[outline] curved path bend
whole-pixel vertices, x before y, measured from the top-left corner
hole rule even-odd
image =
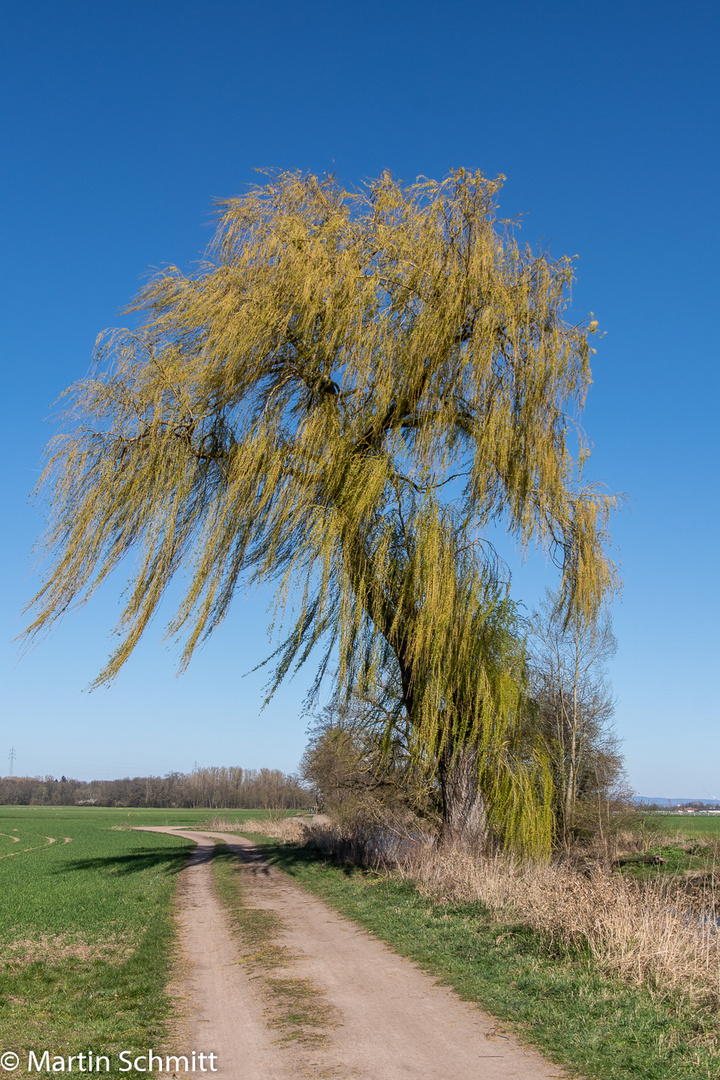
[[[554,1080],[568,1075],[514,1038],[497,1032],[497,1021],[455,995],[423,971],[263,861],[258,849],[250,842],[233,834],[196,832],[166,827],[147,830],[170,833],[196,841],[197,847],[182,874],[178,892],[181,962],[174,992],[184,1016],[186,1050],[217,1054],[218,1080],[427,1080]],[[214,886],[210,862],[215,839],[224,841],[242,862],[244,904],[276,913],[283,927],[277,939],[291,958],[280,974],[289,979],[309,980],[321,993],[334,1018],[322,1040],[310,1045],[286,1039],[269,1021],[262,977],[247,967]]]

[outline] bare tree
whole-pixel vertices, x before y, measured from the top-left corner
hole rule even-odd
[[[554,786],[557,794],[559,822],[564,833],[572,825],[580,800],[594,800],[609,794],[622,775],[622,759],[612,725],[614,703],[607,677],[606,664],[615,654],[616,642],[608,613],[589,623],[573,618],[565,619],[549,592],[539,610],[533,613],[530,636],[532,684],[540,725],[546,736],[554,775]]]
[[[369,822],[379,821],[402,812],[423,817],[438,817],[439,795],[432,768],[427,768],[413,751],[413,731],[403,703],[400,683],[387,678],[381,684],[363,695],[354,695],[349,702],[337,698],[316,715],[309,731],[310,739],[301,763],[301,774],[316,790],[319,803],[342,819]]]

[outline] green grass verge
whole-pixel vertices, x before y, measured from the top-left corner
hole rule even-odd
[[[587,1077],[612,1080],[716,1080],[720,1073],[720,1043],[717,1017],[677,1000],[659,1000],[649,993],[600,974],[588,953],[554,948],[546,938],[522,926],[497,924],[478,904],[438,904],[421,895],[411,883],[321,861],[311,850],[255,836],[269,860],[326,901],[453,988],[466,1000],[475,1001],[557,1062],[568,1065]]]

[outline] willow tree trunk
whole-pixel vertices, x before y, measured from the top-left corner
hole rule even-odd
[[[485,850],[488,844],[489,834],[485,801],[478,785],[477,752],[471,748],[460,748],[452,754],[446,753],[440,763],[439,773],[441,785],[443,818],[442,823],[441,841],[443,845],[454,846],[467,851],[478,852]]]

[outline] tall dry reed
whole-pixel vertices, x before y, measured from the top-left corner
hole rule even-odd
[[[288,818],[277,815],[261,819],[250,819],[234,820],[217,816],[210,819],[204,825],[209,831],[230,833],[241,832],[258,833],[290,843],[303,843],[309,838],[311,829],[308,823],[310,819],[301,820],[293,817]]]
[[[312,830],[312,842],[327,855],[356,861],[414,881],[424,894],[440,902],[455,901],[480,903],[500,923],[516,922],[547,935],[552,942],[588,948],[601,970],[662,993],[679,991],[697,1000],[720,1003],[720,896],[713,873],[691,891],[685,879],[638,881],[599,866],[579,868],[568,862],[520,863],[500,854],[480,858],[459,850],[441,849],[418,834],[406,837],[405,843],[378,844],[377,835],[326,826]]]

